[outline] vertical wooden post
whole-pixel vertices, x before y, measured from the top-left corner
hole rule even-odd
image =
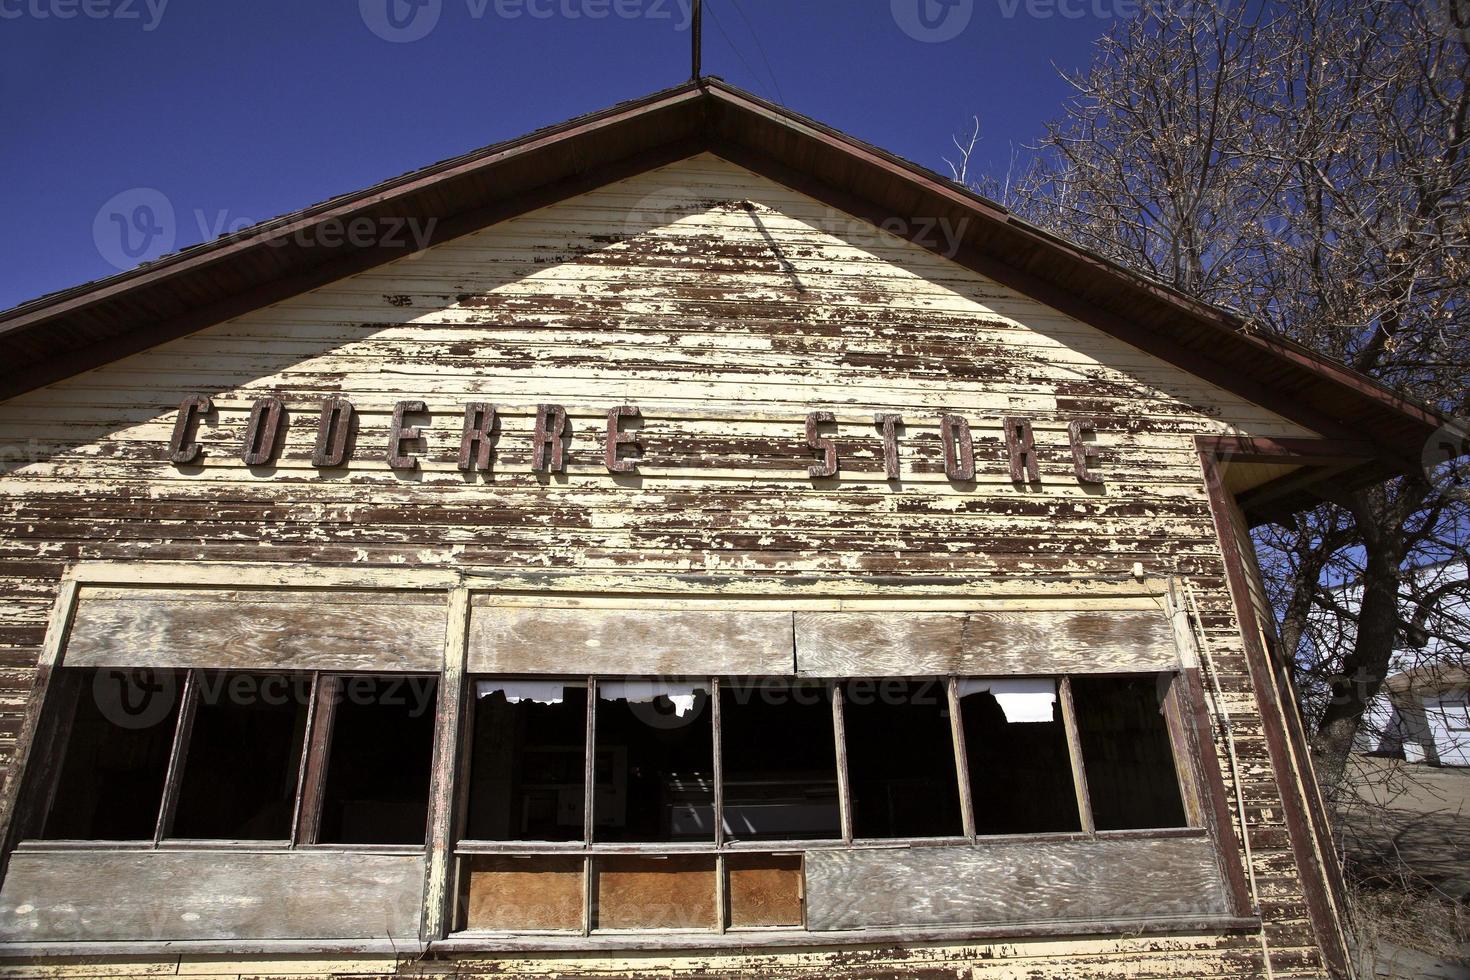
[[[445,938],[452,925],[449,912],[452,908],[449,891],[454,832],[455,793],[459,744],[465,700],[469,590],[461,586],[450,593],[442,672],[438,692],[438,710],[430,796],[423,917],[420,932],[421,942],[431,942]]]
[[[10,770],[0,790],[0,849],[0,874],[2,876],[17,837],[20,791],[26,780],[28,762],[39,731],[46,699],[53,675],[61,660],[62,651],[75,613],[78,584],[72,572],[68,571],[62,578],[43,643],[12,757]]]
[[[1086,834],[1095,834],[1096,830],[1090,801],[1072,692],[1070,677],[1061,677],[1059,684],[1059,695],[1078,809],[1081,828]]]
[[[307,714],[304,736],[305,742],[299,764],[291,827],[291,847],[295,848],[301,841],[301,829],[303,825],[303,811],[306,797],[308,773],[311,767],[313,738],[318,710],[318,690],[322,681],[321,672],[313,672],[311,676],[311,684],[308,697]]]
[[[962,714],[957,678],[952,676],[947,679],[947,697],[952,730],[954,756],[964,835],[973,840],[977,835]]]
[[[714,825],[714,841],[718,852],[725,846],[723,807],[723,766],[721,682],[719,678],[711,678],[710,689],[713,754],[713,790],[712,809]],[[727,898],[725,876],[725,856],[717,852],[715,865],[715,903],[718,932],[726,932],[727,908]]]
[[[173,742],[167,767],[163,793],[155,827],[154,842],[155,847],[165,838],[172,835],[182,777],[187,758],[198,701],[198,670],[188,670],[186,674]]]
[[[597,679],[589,675],[587,683],[586,742],[584,765],[584,852],[583,887],[584,895],[582,925],[582,935],[590,935],[594,924],[594,908],[596,900],[594,859],[590,853],[595,834],[596,727]]]
[[[840,682],[833,681],[829,684],[832,700],[834,733],[837,767],[837,774],[841,829],[843,842],[850,844],[853,840],[853,824],[851,808],[851,798],[848,771],[845,732],[844,695]]]

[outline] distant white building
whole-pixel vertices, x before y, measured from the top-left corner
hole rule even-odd
[[[1358,750],[1402,756],[1408,761],[1447,766],[1470,767],[1470,672],[1467,668],[1464,647],[1470,636],[1461,636],[1457,644],[1431,634],[1421,648],[1406,645],[1396,652],[1389,678],[1365,715],[1358,742]],[[1470,624],[1470,599],[1458,592],[1442,604],[1436,616],[1439,633],[1447,632],[1455,624]],[[1449,563],[1421,569],[1418,574],[1442,582],[1470,579],[1470,568],[1464,563]]]

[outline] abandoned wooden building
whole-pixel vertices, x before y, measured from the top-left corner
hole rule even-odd
[[[303,974],[1208,977],[1349,975],[1338,866],[1248,530],[1311,501],[1316,485],[1375,481],[1411,465],[1440,418],[1342,367],[1058,240],[943,178],[715,80],[704,79],[423,170],[0,315],[4,782],[0,965],[11,974]]]

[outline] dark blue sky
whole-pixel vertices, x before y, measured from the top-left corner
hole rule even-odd
[[[135,214],[145,187],[160,192],[175,216],[153,248],[170,239],[176,249],[490,143],[682,82],[690,71],[686,0],[0,0],[0,184],[6,222],[0,241],[0,308],[116,271],[135,260],[121,253],[107,212]],[[950,134],[980,113],[985,136],[979,150],[988,169],[1004,170],[1010,142],[1031,143],[1068,93],[1052,64],[1071,69],[1088,63],[1094,39],[1134,8],[1126,0],[706,0],[704,70],[941,172]]]

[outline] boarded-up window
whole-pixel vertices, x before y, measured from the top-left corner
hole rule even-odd
[[[485,855],[468,860],[463,879],[466,929],[482,931],[579,931],[582,926],[584,894],[584,858],[577,856],[499,856]]]
[[[687,929],[710,930],[716,927],[716,889],[715,860],[712,855],[670,855],[653,857],[637,856],[611,856],[594,859],[595,903],[593,910],[594,928],[606,930],[650,929]]]
[[[771,927],[798,927],[803,925],[805,892],[802,855],[746,854],[733,854],[725,860],[728,902],[728,926],[732,928]]]
[[[1077,677],[1072,682],[1083,759],[1096,827],[1101,830],[1169,828],[1185,826],[1186,822],[1164,711],[1164,678],[1151,676],[1117,678]]]

